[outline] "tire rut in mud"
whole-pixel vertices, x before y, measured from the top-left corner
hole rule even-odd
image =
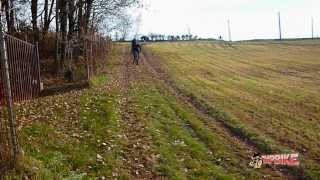
[[[145,63],[148,67],[148,68],[156,78],[162,81],[163,81],[166,86],[167,90],[185,104],[186,104],[193,108],[202,119],[206,120],[207,123],[211,121],[213,121],[217,123],[221,128],[225,129],[228,134],[232,137],[236,138],[242,142],[254,152],[258,152],[259,148],[253,143],[249,141],[244,137],[242,137],[231,131],[227,124],[222,121],[223,120],[218,120],[210,116],[206,107],[203,107],[200,103],[195,101],[194,98],[184,94],[181,90],[177,88],[167,75],[161,68],[159,64],[155,68],[155,63],[150,63],[149,60],[148,56],[143,56]]]
[[[154,58],[150,61],[150,52],[145,52],[141,57],[145,63],[144,63],[147,67],[150,72],[154,75],[154,77],[160,80],[164,83],[166,89],[179,100],[183,103],[194,109],[197,114],[200,118],[204,120],[203,122],[210,128],[209,124],[213,122],[225,131],[228,135],[228,136],[241,143],[246,147],[253,153],[255,152],[266,153],[261,149],[260,149],[258,145],[251,141],[247,138],[234,131],[232,127],[221,119],[217,119],[211,116],[208,111],[207,107],[201,104],[192,97],[187,95],[178,88],[176,86],[172,80],[168,76],[168,75],[158,62]],[[277,169],[273,168],[269,170],[276,172],[283,177],[287,179],[296,179],[303,178],[303,172],[300,172],[292,174],[291,171],[284,169]],[[201,139],[199,135],[196,136]],[[193,129],[192,132],[196,132]]]

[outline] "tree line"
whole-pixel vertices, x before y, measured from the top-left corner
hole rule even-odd
[[[123,16],[125,8],[140,4],[140,0],[1,0],[3,15],[4,13],[8,33],[13,34],[19,32],[33,31],[34,37],[36,41],[39,40],[40,33],[45,36],[49,30],[59,32],[67,35],[65,36],[70,38],[75,33],[80,36],[89,32],[97,32],[104,29],[103,25],[113,18]]]
[[[19,34],[29,34],[31,38],[28,40],[34,42],[45,42],[49,32],[55,33],[56,39],[60,39],[61,43],[61,49],[62,51],[66,49],[66,42],[72,39],[82,39],[84,36],[98,32],[102,33],[106,33],[120,27],[116,24],[118,19],[125,16],[127,8],[140,5],[141,4],[140,0],[1,0],[2,14],[7,33],[12,35]],[[65,57],[62,57],[62,62],[63,60]],[[63,51],[61,54],[65,54]]]
[[[199,39],[199,37],[195,35],[190,34],[178,35],[171,35],[155,34],[152,33],[148,35],[144,35],[139,38],[143,41],[181,41],[195,40]]]

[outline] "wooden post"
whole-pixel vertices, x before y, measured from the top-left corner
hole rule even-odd
[[[40,43],[36,42],[35,51],[36,55],[36,59],[38,72],[37,77],[38,75],[39,92],[40,93],[43,89],[43,85],[41,81],[41,74],[40,76],[41,70],[40,65],[39,50],[39,44]]]
[[[8,120],[10,131],[11,138],[13,149],[13,159],[15,163],[16,159],[18,152],[19,152],[17,139],[15,125],[15,117],[13,109],[13,102],[11,88],[10,79],[9,66],[8,61],[7,48],[5,39],[5,35],[3,31],[3,27],[1,22],[1,13],[0,16],[0,46],[1,54],[0,59],[1,65],[3,69],[3,81],[5,89],[6,103],[8,115]]]
[[[59,2],[61,1],[57,0],[56,3],[56,10],[55,8],[56,14],[55,18],[56,22],[55,24],[56,32],[56,44],[55,65],[55,73],[58,74],[60,70],[58,69],[60,69],[59,62],[60,64],[59,53],[59,48],[60,50],[59,42],[60,44],[59,39],[59,15],[60,17],[59,10]]]
[[[84,48],[86,53],[86,57],[84,58],[86,58],[87,72],[87,79],[89,83],[91,77],[90,74],[90,56],[88,52],[88,43],[89,41],[85,39],[84,41],[85,43],[85,48]]]
[[[95,67],[94,66],[93,51],[93,39],[91,35],[90,36],[90,40],[89,38],[90,46],[90,72],[89,72],[91,77],[92,74],[93,76],[94,70]]]

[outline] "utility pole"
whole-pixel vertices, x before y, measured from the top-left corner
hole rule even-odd
[[[281,16],[280,12],[278,12],[278,16],[279,26],[279,40],[282,40],[282,34],[281,21]]]
[[[190,39],[191,41],[191,30],[188,24],[187,28],[189,41]]]
[[[231,42],[232,41],[231,32],[230,20],[228,18],[228,29],[229,41]]]
[[[311,19],[311,33],[312,37],[311,35],[312,39],[314,39],[314,20],[312,16]]]

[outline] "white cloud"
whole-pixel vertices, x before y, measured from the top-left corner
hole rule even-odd
[[[311,31],[311,16],[315,17],[315,35],[320,34],[320,11],[316,8],[320,7],[320,1],[316,0],[145,0],[146,10],[142,10],[136,13],[142,13],[141,33],[147,34],[151,32],[169,34],[181,34],[186,33],[189,25],[193,34],[205,37],[217,37],[220,35],[227,37],[227,19],[231,20],[232,33],[233,39],[237,40],[242,39],[267,38],[277,38],[278,31],[277,28],[277,12],[281,10],[282,16],[284,37],[290,38],[297,37],[310,37]]]

